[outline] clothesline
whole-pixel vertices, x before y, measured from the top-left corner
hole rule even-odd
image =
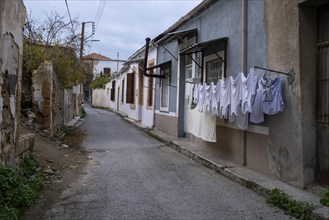
[[[262,67],[254,66],[254,68],[259,69],[265,70],[268,71],[277,73],[285,75],[289,76],[288,77],[288,81],[291,85],[294,81],[295,75],[295,72],[293,70],[292,68],[288,73],[286,73],[284,72],[271,69]]]
[[[246,78],[243,73],[238,74],[235,79],[231,76],[225,79],[220,79],[216,84],[213,82],[208,85],[204,83],[195,84],[193,90],[193,103],[197,104],[197,108],[199,112],[205,111],[209,114],[215,115],[228,120],[236,125],[235,126],[241,129],[247,129],[249,121],[253,123],[260,123],[264,121],[264,114],[273,115],[283,111],[284,105],[282,95],[282,83],[281,78],[277,76],[273,78],[266,72],[259,80],[255,75],[254,68],[251,68]]]

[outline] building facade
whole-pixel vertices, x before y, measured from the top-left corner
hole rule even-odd
[[[301,187],[314,181],[318,181],[328,184],[329,170],[327,129],[328,121],[328,100],[326,95],[328,90],[328,69],[326,65],[325,54],[328,49],[328,1],[307,1],[303,0],[285,1],[250,1],[246,0],[238,1],[223,0],[219,1],[210,1],[206,0],[183,17],[158,37],[154,43],[158,47],[157,65],[161,65],[156,74],[164,74],[165,78],[156,80],[154,128],[175,136],[187,136],[194,143],[201,147],[211,148],[225,159],[275,177],[296,186]],[[205,83],[229,78],[236,79],[241,72],[246,77],[252,68],[258,80],[267,72],[273,77],[279,77],[282,81],[282,95],[284,103],[283,111],[274,115],[266,115],[263,123],[248,123],[247,128],[241,129],[228,120],[217,117],[210,119],[195,112],[192,102],[194,86],[200,82]],[[197,124],[191,119],[196,117],[204,123]],[[202,126],[198,130],[201,135],[195,135],[195,126]],[[206,134],[207,138],[202,138],[202,132]],[[259,68],[265,68],[271,71],[267,71]]]

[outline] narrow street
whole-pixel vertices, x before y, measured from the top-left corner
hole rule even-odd
[[[48,211],[44,219],[175,219],[291,219],[283,211],[267,206],[264,198],[238,184],[191,160],[147,135],[112,112],[92,108],[87,105],[85,109],[87,113],[87,118],[81,128],[87,130],[88,136],[83,145],[91,154],[91,161],[78,182],[73,184],[61,195],[60,200]]]

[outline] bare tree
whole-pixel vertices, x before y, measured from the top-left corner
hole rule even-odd
[[[67,16],[63,16],[53,11],[46,19],[44,22],[39,22],[33,19],[32,16],[27,16],[24,28],[24,32],[25,40],[24,38],[23,68],[28,74],[39,67],[41,63],[47,60],[52,61],[55,70],[60,76],[65,87],[69,87],[81,83],[89,72],[89,70],[84,63],[77,58],[80,46],[81,34],[77,31],[80,26],[76,18],[71,21]]]

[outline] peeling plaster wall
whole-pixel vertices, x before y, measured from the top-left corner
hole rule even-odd
[[[315,109],[315,101],[316,43],[316,23],[315,11],[302,10],[300,3],[306,2],[303,0],[283,0],[279,1],[265,0],[265,18],[267,37],[267,59],[268,67],[287,72],[292,68],[296,74],[295,81],[291,85],[284,81],[283,90],[285,97],[285,109],[283,113],[269,118],[268,122],[269,128],[269,138],[268,147],[271,172],[280,179],[291,184],[301,187],[313,181],[315,172],[315,159],[316,139],[314,109]],[[320,2],[317,0],[312,2]]]
[[[23,28],[26,11],[22,1],[18,0],[16,1],[0,1],[0,87],[1,91],[0,102],[0,140],[1,144],[0,153],[0,164],[8,163],[13,164],[15,163],[15,150],[18,143],[18,123],[20,115],[21,85],[21,80],[22,70],[21,66],[22,62],[23,36]]]

